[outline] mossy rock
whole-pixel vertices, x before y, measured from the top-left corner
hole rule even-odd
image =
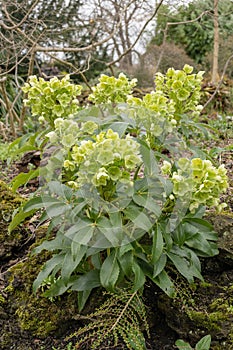
[[[17,229],[8,234],[8,226],[11,220],[13,212],[23,203],[24,199],[18,195],[14,194],[10,188],[2,181],[0,179],[0,259],[2,260],[11,259],[13,251],[19,249],[23,242],[25,238],[21,229]]]
[[[163,295],[159,300],[159,307],[166,316],[166,320],[170,328],[177,332],[179,337],[189,342],[194,346],[204,335],[210,334],[212,339],[212,343],[211,349],[214,350],[220,349],[225,350],[233,349],[233,285],[225,286],[220,286],[213,284],[208,284],[205,286],[200,284],[194,293],[187,287],[183,295],[180,291],[179,297],[173,300]]]
[[[19,334],[23,335],[27,340],[32,339],[46,339],[50,335],[56,333],[56,337],[61,336],[70,327],[71,321],[77,324],[78,322],[73,320],[73,316],[78,314],[77,300],[77,296],[75,292],[71,293],[67,293],[61,297],[50,300],[42,296],[42,289],[35,294],[32,290],[32,285],[45,261],[51,257],[49,252],[45,251],[33,256],[30,250],[26,257],[10,268],[6,275],[7,285],[2,292],[2,303],[0,297],[0,314],[4,320],[2,326],[2,332],[0,338],[0,348],[7,349],[19,349],[11,346],[16,346]],[[30,249],[31,250],[41,242],[41,236],[45,236],[46,228],[39,230],[42,232],[37,232],[38,237],[37,242],[32,245]]]

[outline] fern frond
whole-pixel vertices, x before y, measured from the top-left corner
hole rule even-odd
[[[95,350],[106,341],[109,346],[117,346],[121,339],[129,350],[146,350],[145,339],[142,330],[142,325],[148,336],[149,336],[149,327],[147,322],[145,305],[144,305],[141,294],[138,291],[133,293],[128,290],[121,290],[117,294],[105,293],[108,297],[106,301],[93,313],[88,316],[92,321],[88,324],[81,328],[76,332],[68,337],[69,340],[74,337],[78,338],[76,345],[76,349],[81,349],[81,345],[90,344],[90,349]]]

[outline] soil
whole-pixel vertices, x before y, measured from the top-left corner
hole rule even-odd
[[[216,257],[202,260],[202,269],[205,282],[198,282],[193,286],[188,286],[186,282],[179,280],[180,292],[175,300],[169,299],[154,285],[149,282],[146,283],[143,297],[147,309],[150,332],[150,338],[146,337],[146,349],[151,350],[168,350],[177,349],[175,342],[178,338],[190,342],[193,347],[203,335],[212,334],[211,350],[233,349],[233,331],[232,327],[233,313],[233,206],[232,194],[233,178],[232,172],[233,166],[232,153],[227,151],[221,154],[221,162],[225,164],[230,181],[228,192],[224,196],[229,206],[225,215],[219,216],[214,213],[209,213],[209,219],[214,225],[219,235],[220,254]],[[18,268],[17,277],[13,282],[13,287],[20,291],[27,287],[24,272],[24,263],[29,260],[28,252],[35,241],[35,223],[28,222],[27,227],[22,226],[21,232],[19,232],[18,243],[9,249],[2,258],[0,270],[0,324],[2,328],[0,339],[0,350],[74,350],[70,343],[75,344],[75,336],[72,340],[65,340],[67,336],[75,332],[80,325],[87,324],[85,320],[78,320],[73,316],[77,311],[74,300],[68,300],[69,304],[66,317],[54,321],[54,328],[46,335],[35,335],[31,329],[22,329],[17,312],[24,309],[21,305],[17,304],[17,300],[12,301],[12,296],[16,297],[10,289],[9,274],[9,268]],[[4,161],[0,165],[0,178],[7,183],[25,167],[21,160],[8,166]],[[39,322],[44,313],[48,311],[49,319],[68,306],[57,301],[55,307],[51,305],[55,303],[45,303],[41,310],[40,305],[34,313]],[[29,182],[27,186],[19,189],[19,193],[23,198],[38,187],[37,179]],[[110,346],[106,343],[101,345],[98,349],[127,349],[121,341],[117,346]],[[231,139],[223,139],[218,143],[218,147],[233,144]],[[93,311],[94,302],[100,297],[92,293],[89,309]],[[90,343],[87,342],[80,350],[90,350]],[[33,153],[30,158],[28,163],[32,163]]]

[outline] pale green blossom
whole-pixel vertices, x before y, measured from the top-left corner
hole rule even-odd
[[[164,159],[163,164],[161,167],[161,170],[164,175],[167,175],[171,173],[171,167],[172,167],[171,163],[165,160]]]
[[[225,192],[228,186],[226,171],[224,165],[220,165],[217,169],[210,160],[204,160],[197,158],[190,160],[186,158],[181,158],[178,162],[179,170],[173,173],[171,179],[173,183],[173,193],[178,197],[183,197],[190,198],[190,203],[189,208],[191,212],[195,211],[200,205],[211,207],[215,207],[219,211],[223,209],[226,205],[225,203],[220,203],[220,197],[223,192]]]

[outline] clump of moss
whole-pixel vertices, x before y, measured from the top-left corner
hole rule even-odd
[[[192,321],[194,322],[197,327],[205,328],[206,329],[208,333],[219,332],[220,333],[224,322],[227,318],[227,316],[221,312],[217,311],[219,312],[206,313],[202,311],[191,310],[187,310],[187,314]]]
[[[77,295],[74,293],[67,293],[60,298],[59,297],[52,301],[42,296],[42,291],[39,290],[35,295],[32,290],[32,285],[42,266],[50,257],[51,253],[43,250],[40,254],[32,255],[31,252],[33,248],[42,242],[46,234],[46,227],[42,228],[36,232],[36,242],[31,246],[27,255],[22,261],[9,268],[6,278],[7,278],[8,285],[4,290],[4,294],[7,295],[7,304],[4,308],[8,309],[8,313],[14,316],[17,322],[19,328],[19,332],[27,332],[30,336],[37,337],[44,339],[54,332],[56,331],[57,337],[61,333],[65,332],[70,323],[69,321],[78,313],[77,302]],[[6,334],[3,336],[11,342],[11,338],[6,336],[8,331],[7,327],[3,330]],[[9,348],[9,343],[7,345]]]
[[[17,263],[8,269],[5,275],[6,281],[6,286],[0,295],[0,300],[1,310],[4,311],[4,317],[7,321],[3,324],[3,328],[1,340],[6,348],[10,348],[10,343],[12,340],[12,334],[18,325],[19,333],[22,331],[28,331],[30,335],[45,338],[52,332],[60,327],[64,329],[64,321],[70,319],[77,311],[77,298],[75,294],[68,294],[61,299],[57,299],[53,302],[43,297],[41,293],[33,294],[32,289],[32,285],[40,270],[45,261],[49,258],[49,252],[44,251],[34,257],[30,251],[43,240],[46,234],[47,228],[42,228],[36,231],[35,236],[29,243],[36,242],[29,248],[29,252]],[[14,211],[24,202],[23,198],[13,192],[9,186],[0,180],[0,257],[6,262],[13,258],[16,252],[24,249],[26,254],[24,243],[30,238],[24,227],[19,227],[10,233],[8,231],[8,226]],[[13,315],[14,319],[10,319]],[[11,325],[15,322],[14,326]]]
[[[200,334],[210,334],[212,338],[212,345],[211,349],[216,350],[233,349],[233,288],[231,282],[225,285],[221,285],[217,283],[208,282],[206,283],[201,282],[196,284],[196,290],[187,285],[179,288],[177,296],[172,300],[163,295],[159,300],[159,307],[165,314],[166,319],[169,326],[178,333],[181,338],[186,340],[193,345],[200,339]]]
[[[13,214],[14,210],[16,209],[23,203],[24,199],[18,195],[14,194],[11,189],[7,185],[7,184],[0,180],[0,258],[5,260],[10,258],[13,250],[21,245],[22,241],[24,238],[22,234],[19,229],[14,230],[9,235],[8,230],[8,226]]]

